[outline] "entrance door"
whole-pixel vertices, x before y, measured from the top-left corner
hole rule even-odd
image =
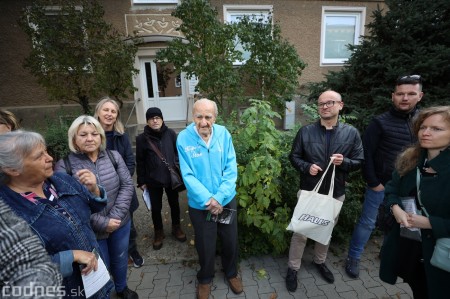
[[[185,93],[184,79],[183,75],[176,75],[173,65],[169,64],[164,67],[159,63],[155,63],[154,59],[148,58],[144,58],[140,60],[140,69],[141,91],[144,108],[144,114],[147,109],[151,107],[157,107],[161,109],[165,120],[170,121],[177,121],[186,120],[187,99]]]

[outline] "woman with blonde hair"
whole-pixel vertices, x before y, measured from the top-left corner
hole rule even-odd
[[[91,215],[91,225],[96,235],[102,255],[105,259],[106,264],[112,275],[116,291],[119,298],[138,298],[137,294],[127,287],[128,246],[130,230],[130,217],[129,208],[134,189],[133,182],[128,169],[119,152],[106,150],[106,139],[104,131],[99,122],[93,116],[82,115],[75,119],[68,130],[68,141],[71,152],[66,159],[58,161],[55,166],[55,170],[66,172],[83,183],[77,175],[77,170],[86,169],[94,173],[100,185],[106,190],[108,199],[107,206],[100,212]]]
[[[120,108],[117,102],[106,95],[105,97],[101,98],[97,105],[96,105],[94,117],[99,121],[105,132],[106,140],[106,148],[110,150],[115,150],[121,155],[130,173],[130,177],[134,175],[135,169],[135,158],[132,149],[128,134],[124,130],[124,126],[120,119]],[[139,268],[144,264],[144,260],[138,251],[136,242],[137,234],[133,219],[133,214],[139,206],[139,204],[135,189],[134,191],[130,206],[130,217],[131,223],[128,254],[133,263],[134,267]]]
[[[392,180],[387,183],[385,191],[385,204],[389,207],[396,222],[386,237],[381,253],[380,278],[387,283],[395,284],[397,277],[401,277],[412,289],[414,298],[446,298],[450,292],[450,273],[430,264],[437,238],[450,238],[450,106],[438,106],[421,110],[414,123],[414,131],[418,138],[418,143],[405,150],[398,158]],[[416,231],[418,236],[415,240],[407,237],[411,233],[405,234],[401,233],[411,231]]]

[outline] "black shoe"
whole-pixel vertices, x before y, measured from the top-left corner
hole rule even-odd
[[[323,279],[329,283],[334,283],[334,276],[330,270],[329,270],[325,264],[325,263],[318,264],[314,262],[313,263],[316,267],[323,278]]]
[[[136,250],[129,254],[130,259],[133,261],[133,265],[135,268],[139,268],[144,264],[144,260],[137,250]]]
[[[296,291],[298,282],[297,281],[297,271],[296,271],[289,268],[288,269],[286,277],[286,287],[289,292],[294,292]]]
[[[350,257],[347,257],[345,266],[345,270],[348,275],[352,278],[358,278],[359,276],[359,259],[355,259]]]
[[[131,290],[127,287],[124,287],[126,288],[121,292],[117,292],[117,296],[118,298],[129,299],[139,299],[139,297],[137,293]]]

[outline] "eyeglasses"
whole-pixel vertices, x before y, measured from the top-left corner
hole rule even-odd
[[[157,116],[153,117],[148,119],[152,121],[157,121],[162,120],[162,118]]]
[[[405,75],[407,76],[402,76],[397,79],[397,85],[402,84],[408,84],[413,83],[415,84],[423,82],[420,75]]]
[[[324,107],[328,108],[333,107],[335,103],[341,103],[341,101],[326,101],[328,102],[318,103],[318,107],[323,109]]]

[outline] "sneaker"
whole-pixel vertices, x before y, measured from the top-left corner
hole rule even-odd
[[[298,284],[297,279],[297,271],[296,271],[289,268],[288,269],[285,282],[286,282],[286,287],[289,292],[295,292],[297,288]]]
[[[241,279],[237,276],[234,277],[229,279],[228,278],[228,283],[230,288],[235,294],[239,294],[243,292],[243,287]]]
[[[330,270],[329,270],[325,264],[325,263],[318,264],[314,262],[313,263],[316,267],[323,278],[323,279],[329,283],[334,283],[334,276]]]
[[[126,288],[121,292],[117,292],[117,296],[118,298],[129,299],[139,299],[139,297],[137,293],[131,290],[127,287],[124,287]]]
[[[142,256],[141,256],[137,250],[136,250],[129,254],[129,258],[132,260],[134,268],[139,268],[144,264],[144,260]]]
[[[349,257],[347,257],[345,266],[345,270],[348,275],[352,278],[358,278],[359,276],[359,264],[360,260]]]
[[[197,299],[208,299],[209,297],[211,287],[210,283],[204,284],[198,283],[197,288]]]

